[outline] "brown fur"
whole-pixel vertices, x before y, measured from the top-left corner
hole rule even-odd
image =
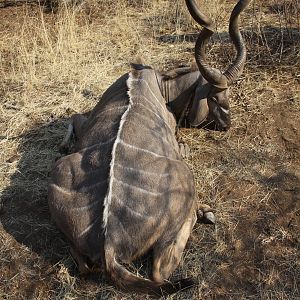
[[[72,244],[74,258],[78,261],[79,269],[85,272],[92,269],[91,264],[99,264],[112,280],[121,288],[158,295],[175,292],[193,284],[192,279],[183,279],[173,284],[165,281],[179,264],[181,256],[195,221],[194,216],[195,191],[192,174],[180,156],[178,144],[175,137],[175,119],[165,106],[165,100],[162,96],[155,71],[150,68],[138,66],[130,75],[129,88],[130,100],[127,95],[128,73],[110,87],[87,118],[77,115],[72,118],[76,137],[75,152],[57,161],[52,174],[52,181],[49,187],[49,205],[53,218]],[[152,249],[154,254],[153,271],[153,280],[141,278],[126,270],[122,263],[130,263]],[[121,121],[126,116],[126,122]],[[107,218],[106,222],[101,221]]]

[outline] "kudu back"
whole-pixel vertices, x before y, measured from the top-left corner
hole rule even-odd
[[[162,75],[148,66],[134,64],[132,72],[124,75],[108,88],[96,106],[87,116],[77,115],[73,116],[73,124],[76,140],[73,153],[63,157],[55,163],[51,176],[48,197],[50,212],[59,229],[64,233],[71,245],[71,253],[76,260],[81,273],[94,270],[95,266],[107,274],[110,279],[123,289],[158,295],[175,292],[193,284],[193,280],[189,278],[179,280],[173,283],[166,281],[178,265],[189,236],[196,221],[195,190],[193,175],[186,164],[182,159],[175,136],[176,121],[185,114],[192,124],[201,122],[212,113],[218,123],[219,114],[227,114],[228,107],[213,98],[224,92],[225,83],[230,84],[226,74],[232,74],[231,68],[219,81],[214,76],[214,69],[210,69],[204,61],[201,53],[201,59],[197,58],[198,52],[203,52],[203,46],[198,39],[195,52],[199,70],[194,71],[190,68],[181,68]],[[127,270],[123,265],[131,262],[151,250],[153,251],[153,261],[152,280],[139,277]],[[212,32],[206,33],[211,22],[199,10],[194,1],[185,1],[192,15],[204,28],[198,36],[205,40]],[[234,10],[236,16],[232,17],[235,23],[239,14],[250,1],[239,1]],[[209,102],[214,101],[214,107]],[[235,30],[239,31],[236,23]]]

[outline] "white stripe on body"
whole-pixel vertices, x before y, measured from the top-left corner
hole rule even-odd
[[[171,175],[168,173],[163,173],[159,174],[152,172],[150,172],[134,168],[125,166],[118,164],[114,164],[118,167],[132,171],[147,175],[152,175],[157,176],[159,175],[161,177],[168,177]]]
[[[160,155],[154,152],[139,148],[126,143],[120,139],[121,134],[124,124],[129,113],[135,104],[133,101],[134,97],[131,92],[133,85],[141,81],[145,82],[148,87],[154,98],[165,111],[166,107],[160,103],[160,102],[151,89],[148,83],[143,79],[134,79],[131,72],[127,81],[128,90],[129,102],[127,109],[124,113],[121,118],[120,125],[117,134],[117,136],[112,149],[112,157],[110,165],[109,184],[107,195],[105,197],[104,201],[103,222],[103,226],[105,237],[107,233],[107,227],[109,215],[109,209],[111,204],[112,198],[112,193],[113,181],[116,180],[114,174],[114,170],[116,155],[116,151],[118,144],[122,144],[126,146],[142,152],[147,153],[159,158],[163,158],[169,160],[177,162],[181,162],[180,160],[169,158],[170,157]],[[144,106],[148,110],[156,115],[157,114],[150,109]],[[172,130],[164,120],[163,120],[168,127]],[[157,195],[157,192],[152,194]],[[158,116],[162,119],[159,115]]]
[[[167,159],[172,161],[181,162],[180,160],[171,158],[167,156],[161,155],[146,149],[140,148],[127,143],[120,139],[119,142],[121,144],[125,146],[136,150],[139,151],[146,153],[147,153],[156,157],[161,158]]]
[[[81,237],[90,231],[95,224],[96,224],[100,217],[99,215],[91,224],[78,235],[78,237]]]
[[[119,180],[115,178],[114,179],[115,182],[120,184],[122,185],[138,191],[142,193],[150,195],[156,197],[160,196],[165,193],[163,192],[159,193],[155,193],[144,189],[127,183],[121,180]]]
[[[126,120],[127,115],[128,115],[130,110],[131,110],[133,103],[131,97],[130,90],[133,80],[131,72],[127,81],[128,90],[129,102],[128,106],[126,110],[123,114],[121,118],[120,125],[117,134],[117,136],[112,149],[112,157],[110,165],[109,184],[108,190],[107,194],[104,199],[103,221],[103,226],[105,237],[107,233],[107,226],[109,214],[109,208],[111,203],[112,193],[112,187],[113,183],[114,173],[115,155],[117,146],[119,142],[122,129]]]

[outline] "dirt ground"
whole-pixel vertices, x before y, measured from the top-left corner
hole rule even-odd
[[[122,292],[111,285],[102,274],[79,275],[76,266],[69,253],[69,245],[51,220],[47,203],[47,190],[48,174],[55,159],[59,157],[58,146],[64,135],[70,116],[76,112],[83,112],[93,107],[98,101],[94,95],[101,95],[110,84],[130,68],[128,63],[141,55],[146,63],[161,70],[192,62],[195,36],[199,29],[191,20],[182,1],[108,1],[93,2],[71,11],[60,8],[56,14],[45,12],[36,5],[0,8],[0,15],[0,270],[0,299],[138,299],[150,297]],[[194,173],[199,201],[213,207],[217,220],[216,226],[196,224],[181,263],[171,279],[192,275],[198,282],[194,288],[168,297],[170,299],[300,299],[300,98],[300,11],[298,1],[254,1],[243,15],[241,22],[248,50],[247,62],[243,75],[231,88],[231,102],[232,128],[227,132],[190,128],[181,129],[179,135],[191,148],[191,156],[187,161]],[[204,1],[199,1],[216,22],[219,33],[211,42],[208,51],[210,61],[224,68],[232,58],[233,52],[228,39],[227,28],[228,17],[235,1],[214,1],[211,7]],[[145,257],[132,267],[141,275],[149,276],[151,262]]]

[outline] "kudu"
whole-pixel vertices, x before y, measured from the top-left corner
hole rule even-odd
[[[148,67],[141,65],[134,65],[134,69],[128,74],[124,75],[108,88],[96,106],[87,116],[75,115],[73,121],[76,139],[73,153],[63,157],[57,161],[52,171],[48,197],[51,214],[57,225],[71,243],[71,252],[82,272],[93,270],[96,266],[103,270],[114,283],[125,289],[159,295],[175,292],[181,288],[190,286],[194,283],[191,278],[182,279],[174,283],[165,281],[178,265],[189,236],[196,221],[195,187],[192,173],[182,159],[175,136],[176,119],[180,118],[184,110],[188,109],[187,117],[191,125],[198,125],[206,118],[213,118],[221,128],[226,129],[229,125],[229,111],[227,93],[227,88],[240,73],[245,62],[246,52],[238,27],[238,16],[250,1],[239,1],[232,13],[230,21],[230,35],[237,49],[238,54],[234,63],[224,74],[208,66],[205,60],[205,44],[213,32],[211,20],[202,15],[194,0],[185,0],[189,10],[195,20],[204,27],[196,42],[195,56],[200,72],[185,68],[180,68],[163,75]],[[135,275],[126,269],[122,264],[130,263],[151,250],[153,251],[153,281]],[[185,103],[191,103],[189,108]]]

